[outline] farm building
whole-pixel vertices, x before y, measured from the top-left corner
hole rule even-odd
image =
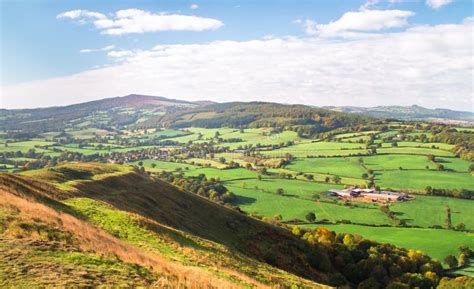
[[[377,191],[374,189],[368,189],[351,188],[343,190],[330,190],[330,192],[335,194],[338,198],[347,199],[358,201],[385,202],[383,203],[392,202],[397,202],[410,200],[411,196],[402,193],[387,191]]]

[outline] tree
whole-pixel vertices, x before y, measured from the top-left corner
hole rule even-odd
[[[466,264],[466,259],[467,259],[465,254],[460,254],[459,256],[459,260],[458,264],[460,267],[464,267]]]
[[[444,260],[444,261],[451,269],[456,267],[458,265],[458,261],[456,257],[452,255],[448,255]]]
[[[298,226],[294,226],[292,230],[292,234],[298,236],[300,236],[301,232],[300,228]]]
[[[316,218],[316,216],[314,212],[311,212],[307,213],[305,217],[308,222],[315,222]]]
[[[152,168],[156,168],[156,164],[154,163],[151,164]]]
[[[325,177],[325,182],[328,183],[329,183],[330,179],[330,177],[328,176]]]
[[[468,246],[462,245],[458,248],[460,252],[460,253],[464,254],[470,258],[473,253],[473,252]]]
[[[259,173],[257,177],[260,182],[262,179],[262,175],[260,174]]]
[[[363,173],[362,176],[363,179],[367,179],[368,178],[368,174],[367,173]]]
[[[392,142],[391,146],[394,147],[398,147],[398,143],[396,142]]]
[[[380,288],[380,284],[379,283],[375,278],[371,277],[370,277],[359,284],[357,288],[360,289],[376,289]]]
[[[279,188],[278,188],[276,192],[278,195],[283,195],[285,191],[283,190],[285,189]]]
[[[469,172],[471,173],[474,172],[474,164],[470,164],[469,168]]]
[[[214,138],[218,139],[220,135],[219,131],[216,131],[214,137]]]
[[[335,175],[332,179],[334,183],[339,184],[341,182],[341,178],[339,176]]]
[[[432,154],[428,154],[427,157],[428,160],[434,162],[435,160],[435,156]]]
[[[140,167],[143,166],[143,161],[139,161],[138,164]]]
[[[444,169],[444,165],[440,164],[437,164],[437,170],[440,171],[444,171],[445,167]]]
[[[425,189],[425,193],[430,194],[432,193],[432,187],[430,186],[426,186]]]
[[[463,231],[467,228],[466,227],[464,223],[460,223],[456,225],[455,229],[459,231]]]
[[[314,179],[314,176],[310,174],[306,175],[307,180],[308,180],[310,181]]]
[[[451,211],[451,210],[449,206],[446,206],[445,211],[446,214],[445,225],[447,229],[452,229]]]

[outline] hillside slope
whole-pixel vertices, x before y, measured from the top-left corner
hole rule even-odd
[[[5,276],[29,276],[24,280],[36,280],[20,265],[20,275],[9,270],[15,250],[21,247],[31,255],[32,265],[27,262],[23,266],[42,267],[45,263],[56,264],[58,273],[47,284],[58,284],[67,280],[64,272],[69,270],[76,259],[80,259],[88,278],[70,279],[83,282],[90,286],[105,278],[113,286],[125,282],[122,274],[136,275],[137,284],[149,285],[163,279],[174,287],[181,286],[186,282],[204,287],[247,287],[288,286],[295,285],[314,288],[325,287],[307,279],[328,283],[327,275],[308,264],[321,257],[306,255],[305,243],[284,230],[250,218],[200,197],[186,192],[125,167],[93,164],[70,164],[65,166],[26,173],[22,175],[0,174],[1,221],[0,257],[9,261],[5,268],[0,267]],[[107,264],[116,267],[120,273],[106,275]],[[41,250],[51,258],[44,262]],[[92,264],[100,264],[100,269],[90,268]],[[16,225],[19,219],[28,225]],[[0,284],[10,284],[6,278]],[[39,240],[41,249],[35,247]],[[139,264],[135,268],[128,263]]]

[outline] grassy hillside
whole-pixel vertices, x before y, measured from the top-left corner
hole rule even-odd
[[[195,195],[180,191],[174,187],[135,172],[130,168],[122,166],[87,164],[72,164],[65,166],[26,173],[22,175],[0,174],[1,203],[1,225],[0,258],[9,262],[0,267],[2,275],[10,278],[0,279],[0,285],[18,284],[15,280],[22,274],[26,275],[22,282],[25,286],[36,280],[41,280],[45,286],[49,284],[82,285],[93,286],[104,277],[111,286],[134,284],[149,285],[164,280],[173,286],[182,286],[186,282],[214,287],[265,287],[270,285],[322,287],[316,283],[299,277],[289,272],[314,280],[328,282],[327,275],[311,267],[304,249],[307,245],[287,231],[245,216]],[[20,249],[26,251],[31,260],[24,265],[15,265],[13,255]],[[68,279],[66,272],[76,265],[85,272],[82,277]],[[58,267],[54,277],[42,279],[37,275],[51,267]],[[41,268],[30,273],[24,266]],[[137,283],[122,276],[135,276]],[[40,241],[42,248],[35,247]]]

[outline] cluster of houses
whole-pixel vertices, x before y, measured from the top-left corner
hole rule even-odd
[[[413,199],[408,194],[388,191],[378,191],[374,189],[349,188],[342,190],[330,190],[331,195],[336,196],[341,199],[355,200],[364,201],[374,202],[375,203],[380,202],[384,203],[397,202],[407,201]]]

